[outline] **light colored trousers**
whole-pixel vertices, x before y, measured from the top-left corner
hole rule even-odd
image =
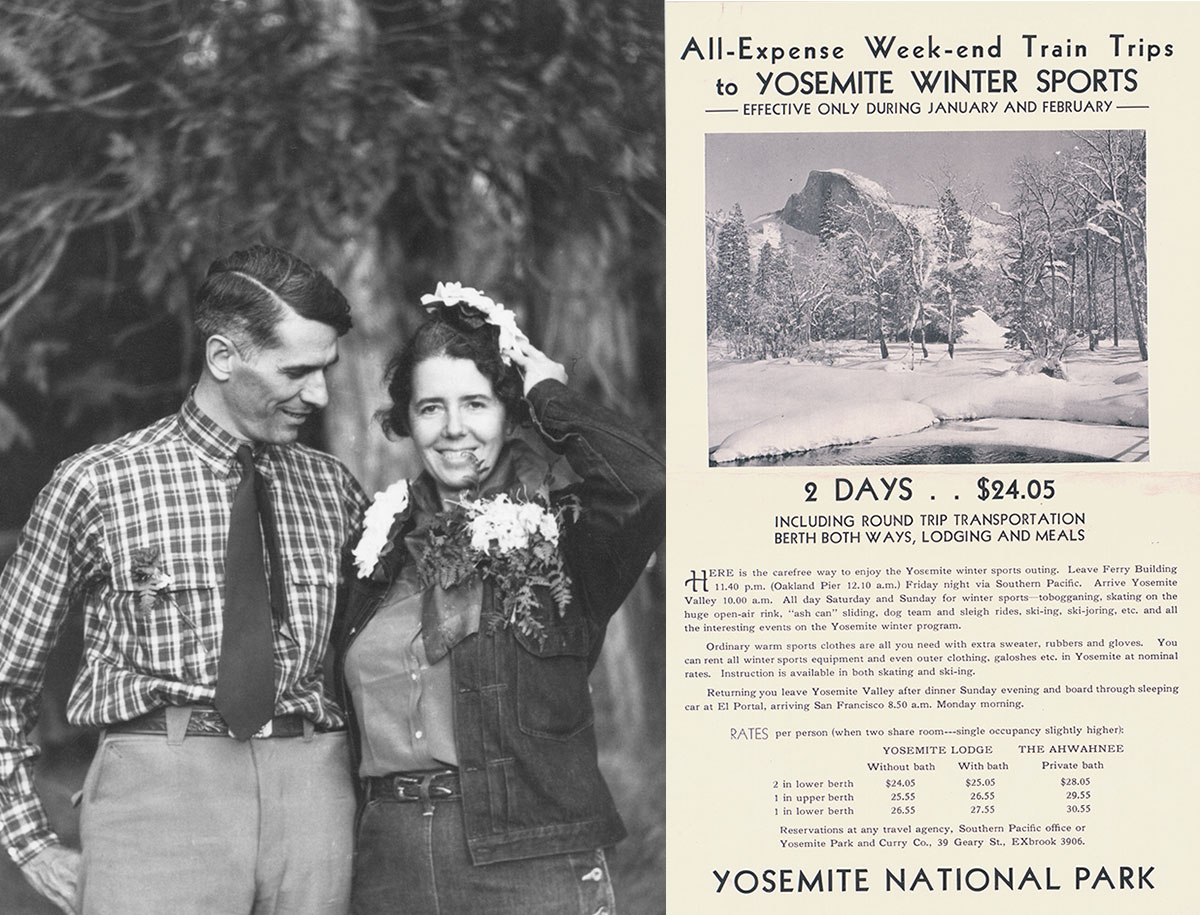
[[[345,731],[287,738],[237,739],[211,736],[188,736],[172,745],[165,735],[105,733],[84,783],[80,824],[83,859],[77,906],[82,915],[346,915],[351,877],[355,804]]]

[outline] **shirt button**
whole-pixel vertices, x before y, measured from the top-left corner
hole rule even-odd
[[[410,675],[412,680],[415,681],[419,679],[419,675],[415,672],[412,672]]]
[[[420,739],[423,737],[423,731],[419,730],[417,730],[414,734],[415,738]]]

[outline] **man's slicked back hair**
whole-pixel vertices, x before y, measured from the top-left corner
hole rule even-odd
[[[213,262],[196,296],[194,307],[194,323],[204,340],[218,333],[258,350],[277,345],[275,327],[285,314],[285,306],[292,308],[301,317],[327,324],[342,337],[352,326],[349,306],[344,296],[325,275],[291,252],[272,246],[255,245],[235,251]]]

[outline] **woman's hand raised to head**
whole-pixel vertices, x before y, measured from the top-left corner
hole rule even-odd
[[[564,366],[552,360],[527,340],[522,340],[519,350],[511,353],[513,361],[521,370],[524,380],[524,393],[528,394],[533,387],[541,381],[552,378],[566,385],[568,377]]]

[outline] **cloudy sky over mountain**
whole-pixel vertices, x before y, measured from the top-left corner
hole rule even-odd
[[[1009,179],[1014,161],[1022,156],[1037,160],[1052,157],[1056,151],[1071,148],[1076,141],[1069,132],[1027,131],[962,131],[946,132],[735,134],[708,134],[706,148],[706,208],[728,210],[739,202],[747,219],[782,208],[790,194],[801,192],[812,169],[846,169],[884,185],[897,202],[934,205],[944,165],[951,170],[963,188],[978,184],[985,204],[995,200],[1006,206],[1012,198]]]

